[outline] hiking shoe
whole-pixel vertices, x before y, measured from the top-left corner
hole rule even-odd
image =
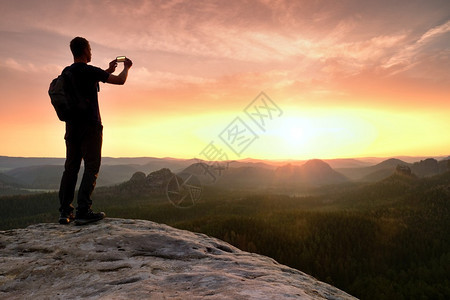
[[[81,213],[77,212],[75,219],[75,224],[78,225],[83,225],[101,220],[107,215],[103,212],[94,213],[92,210],[88,210],[87,212]]]
[[[62,212],[60,215],[59,219],[59,223],[62,224],[68,224],[72,222],[75,218],[73,213],[71,211],[70,213]]]

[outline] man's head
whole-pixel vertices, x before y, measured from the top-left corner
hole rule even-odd
[[[70,48],[74,58],[76,60],[84,61],[89,62],[91,61],[91,49],[89,43],[85,38],[79,37],[75,37],[70,43]]]

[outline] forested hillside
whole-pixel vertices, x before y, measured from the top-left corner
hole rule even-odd
[[[296,197],[274,194],[254,194],[247,192],[222,190],[213,186],[204,188],[203,198],[193,207],[185,209],[174,208],[163,195],[147,194],[116,194],[109,192],[107,188],[99,189],[95,192],[95,208],[105,210],[109,217],[140,218],[168,224],[180,228],[203,233],[220,238],[244,250],[260,253],[272,257],[281,263],[297,268],[350,293],[362,299],[450,299],[450,173],[427,178],[420,178],[399,173],[376,183],[368,184],[350,184],[322,187],[314,196]],[[57,218],[57,193],[0,198],[0,225],[2,229],[20,227],[39,222],[55,222]]]

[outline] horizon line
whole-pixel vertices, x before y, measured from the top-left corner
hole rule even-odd
[[[325,158],[313,157],[315,158],[280,158],[276,159],[256,158],[248,157],[239,159],[235,159],[223,160],[228,162],[235,161],[246,161],[250,160],[259,161],[270,161],[274,162],[293,161],[307,161],[316,159],[323,160],[341,160],[352,159],[356,160],[361,159],[376,159],[409,158],[450,158],[450,154],[443,154],[439,155],[404,155],[382,156],[365,156],[347,157]],[[102,159],[108,158],[109,159],[161,159],[184,160],[198,160],[205,161],[214,162],[214,160],[206,160],[193,157],[191,158],[170,157],[168,156],[163,157],[149,156],[101,156]],[[47,156],[20,156],[0,155],[0,158],[12,158],[35,159],[65,159],[65,157]]]

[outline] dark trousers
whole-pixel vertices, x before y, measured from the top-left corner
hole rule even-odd
[[[66,123],[66,132],[65,136],[66,148],[66,159],[64,172],[61,181],[59,193],[60,207],[60,212],[70,213],[75,209],[72,205],[79,170],[81,165],[81,161],[84,160],[84,172],[78,193],[77,202],[77,212],[85,212],[92,207],[91,195],[95,187],[96,181],[100,167],[101,161],[102,135],[103,126],[100,124],[74,124]]]

